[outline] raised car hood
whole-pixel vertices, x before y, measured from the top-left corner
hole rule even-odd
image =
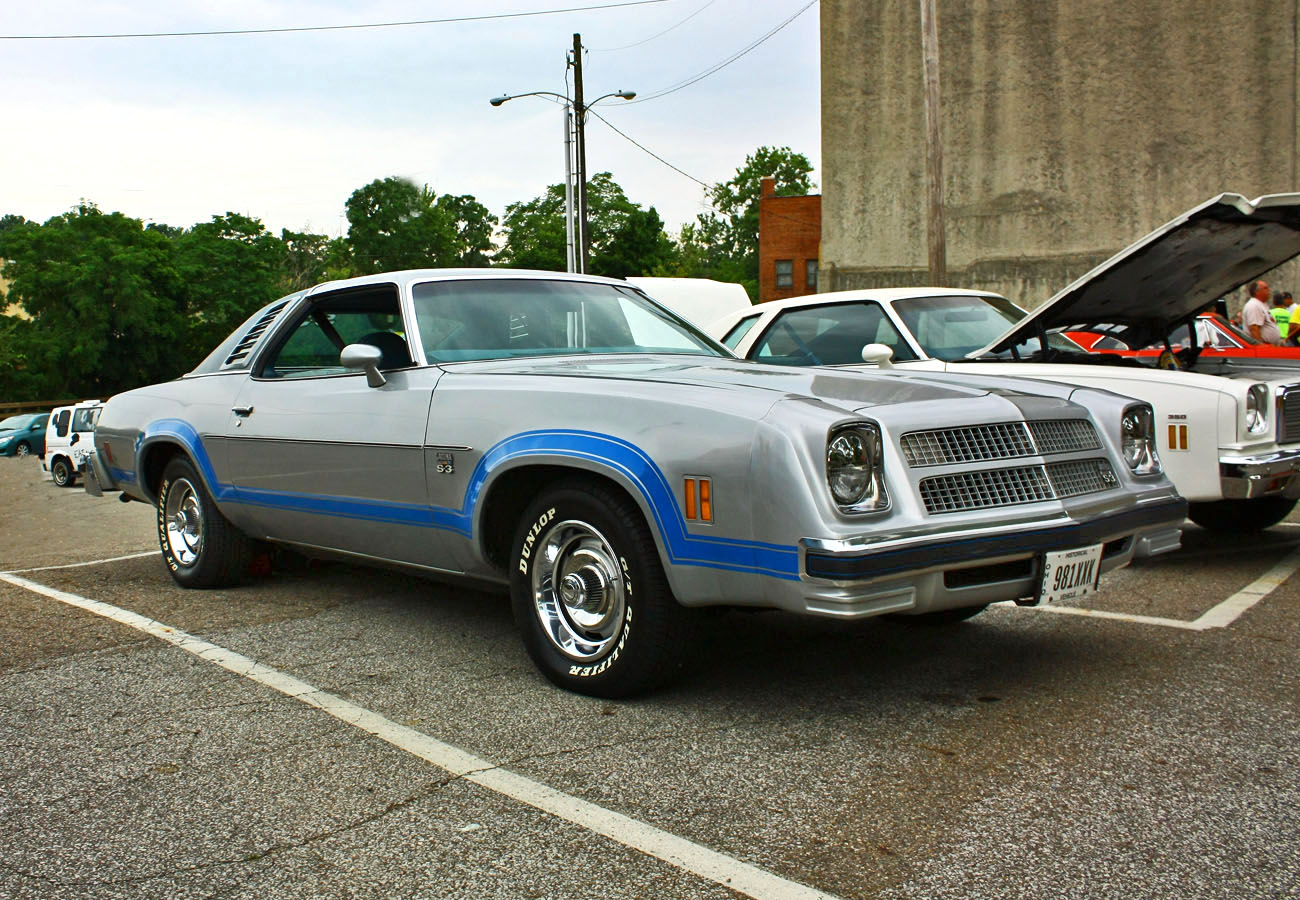
[[[1126,248],[1063,289],[987,347],[969,356],[1002,351],[1044,332],[1105,323],[1127,325],[1131,329],[1129,341],[1138,345],[1159,341],[1172,328],[1218,298],[1300,254],[1300,193],[1267,195],[1250,201],[1238,194],[1224,193],[1190,210]]]

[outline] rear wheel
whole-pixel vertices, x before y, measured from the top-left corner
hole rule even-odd
[[[672,676],[678,664],[685,613],[670,592],[656,547],[639,510],[621,493],[607,486],[567,482],[550,489],[528,508],[516,532],[511,559],[511,590],[514,615],[529,656],[548,679],[566,689],[593,696],[619,697],[647,690]]]
[[[253,550],[252,541],[230,524],[219,511],[194,467],[187,458],[176,457],[166,465],[158,492],[157,507],[157,522],[160,545],[164,559],[175,580],[184,587],[215,587],[236,583],[247,573]]]
[[[51,477],[55,485],[62,487],[66,487],[71,485],[73,480],[72,470],[70,464],[64,459],[60,457],[52,462],[50,466]]]
[[[1206,502],[1193,502],[1189,504],[1188,516],[1195,524],[1213,532],[1258,532],[1282,521],[1295,507],[1298,500],[1277,495],[1252,499],[1237,499]]]

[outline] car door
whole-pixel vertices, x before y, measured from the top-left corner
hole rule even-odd
[[[416,332],[406,326],[396,285],[384,284],[322,294],[314,298],[280,329],[238,395],[226,431],[230,475],[239,502],[265,537],[300,545],[443,569],[447,568],[441,535],[433,526],[425,477],[424,440],[432,395],[440,370],[416,367],[405,334]],[[369,343],[384,352],[379,368],[387,383],[370,387],[366,373],[344,369],[338,357],[344,345]]]

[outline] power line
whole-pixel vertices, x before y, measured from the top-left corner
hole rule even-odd
[[[685,88],[717,72],[746,55],[782,30],[819,1],[811,0],[788,18],[748,45],[715,65],[692,77],[667,88],[635,100],[629,101],[629,105],[657,99]]]
[[[589,113],[597,118],[618,135],[664,165],[700,185],[707,191],[712,191],[713,187],[664,159],[619,129],[598,113],[588,108]],[[775,212],[769,210],[768,215],[810,227],[817,227],[817,223]],[[727,215],[709,203],[705,204],[707,210],[721,216]]]
[[[710,185],[684,171],[666,160],[623,132],[598,113],[588,107],[587,111],[598,119],[617,134],[653,158],[687,178],[707,189],[712,189]]]
[[[38,35],[0,35],[0,40],[22,41],[127,39],[272,34],[371,29],[458,23],[554,15],[566,13],[592,11],[661,3],[667,0],[627,0],[621,2],[514,13],[506,13],[418,20],[340,25],[287,27],[254,29],[229,29],[205,31]]]
[[[620,51],[640,46],[674,30],[697,16],[714,3],[717,0],[709,0],[703,6],[668,28],[637,42],[617,47],[600,49],[588,49],[592,53],[599,53]]]

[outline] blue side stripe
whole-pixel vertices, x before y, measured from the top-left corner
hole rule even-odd
[[[216,500],[223,502],[451,531],[470,539],[473,535],[473,512],[493,471],[521,457],[546,455],[589,460],[622,473],[646,498],[671,564],[756,573],[789,580],[799,579],[799,555],[796,547],[689,533],[669,482],[659,468],[639,447],[618,438],[593,432],[558,430],[525,432],[503,440],[483,454],[470,478],[461,508],[247,488],[219,481],[201,438],[192,426],[178,419],[162,419],[147,425],[137,442],[137,460],[141,446],[165,437],[175,439],[187,449]]]

